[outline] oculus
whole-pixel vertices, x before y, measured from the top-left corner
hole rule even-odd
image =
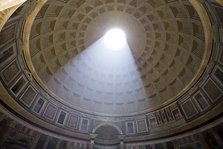
[[[127,42],[126,41],[126,37],[124,31],[120,29],[116,28],[112,29],[109,30],[109,32],[108,30],[104,36],[104,43],[107,48],[111,50],[116,51],[120,50],[125,46]]]

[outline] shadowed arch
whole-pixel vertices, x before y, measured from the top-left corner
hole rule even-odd
[[[97,129],[98,129],[103,126],[109,126],[113,127],[118,131],[120,135],[124,133],[122,131],[117,125],[110,123],[102,123],[98,125],[92,130],[92,133],[95,133]]]

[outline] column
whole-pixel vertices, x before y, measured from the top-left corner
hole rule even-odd
[[[118,137],[120,141],[120,149],[124,149],[125,148],[124,141],[125,135],[121,134],[118,136]]]
[[[163,143],[161,144],[163,144],[163,148],[166,149],[167,149],[167,142]]]
[[[150,145],[152,149],[155,149],[155,144],[152,144]]]
[[[213,136],[219,145],[219,146],[223,146],[223,141],[216,130],[213,128],[214,129],[210,130],[211,135],[213,135]]]
[[[73,149],[72,142],[67,142],[67,144],[66,148],[69,149]]]
[[[124,140],[120,141],[120,149],[124,149],[124,141],[122,141]]]
[[[90,149],[93,149],[94,147],[94,141],[97,136],[97,134],[90,134]]]
[[[34,134],[34,138],[31,149],[35,149],[36,145],[37,144],[40,137],[40,134],[38,133],[32,133]]]
[[[205,149],[211,149],[210,144],[209,146],[208,140],[205,135],[203,131],[202,133],[199,134],[199,138],[204,148]]]
[[[44,142],[43,149],[46,149],[49,142],[50,138],[48,135],[46,138],[46,141]]]
[[[62,140],[57,139],[57,141],[56,148],[54,149],[60,149],[59,146],[60,148],[60,144]]]
[[[175,141],[170,141],[173,143],[174,149],[177,149],[177,145]]]
[[[3,113],[0,111],[0,122],[3,120],[7,118],[7,116]]]
[[[90,141],[90,149],[93,149],[94,145],[94,140],[92,138]]]
[[[2,127],[3,127],[2,130],[0,137],[0,145],[1,145],[5,142],[12,131],[16,124],[16,122],[12,120],[8,119],[6,119],[2,121],[6,121],[5,122]]]

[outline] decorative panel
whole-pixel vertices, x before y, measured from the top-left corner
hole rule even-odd
[[[208,102],[207,101],[204,97],[199,91],[198,93],[194,95],[194,98],[196,102],[198,105],[198,106],[200,109],[202,111],[208,108],[209,106]]]
[[[39,98],[35,105],[33,109],[34,112],[39,113],[40,113],[43,106],[45,102],[45,100],[41,98]]]
[[[10,45],[9,47],[5,47],[1,48],[4,50],[0,50],[0,67],[1,67],[6,63],[4,62],[9,61],[14,58],[15,58],[16,54],[16,50],[15,45]]]
[[[6,84],[10,83],[10,81],[11,81],[18,75],[20,71],[17,61],[13,61],[10,65],[9,63],[9,66],[8,66],[4,69],[2,73],[2,77],[4,81]]]
[[[166,114],[164,109],[162,109],[161,111],[160,109],[161,117],[164,123],[168,121],[167,120]]]
[[[181,117],[181,113],[180,113],[178,108],[176,108],[172,110],[172,114],[173,114],[175,120],[180,120],[182,116]]]
[[[51,104],[48,104],[48,105],[44,113],[44,116],[49,119],[54,120],[55,116],[56,116],[57,108],[57,107]]]
[[[35,90],[30,86],[29,86],[24,93],[20,99],[21,102],[25,105],[29,107],[30,107],[34,100],[37,94]]]
[[[198,112],[192,101],[189,99],[187,100],[183,103],[181,105],[183,111],[187,119],[191,118],[197,114],[198,114]]]
[[[67,113],[63,111],[60,111],[59,118],[58,116],[57,123],[60,124],[64,124],[64,122],[66,118]]]
[[[6,50],[1,52],[0,55],[0,63],[2,63],[7,59],[13,54],[13,47],[10,47],[10,48]]]
[[[138,120],[136,121],[137,125],[137,132],[140,133],[147,132],[148,130],[147,126],[146,119],[141,119],[143,120]]]
[[[210,79],[205,83],[205,84],[203,88],[205,92],[206,92],[208,96],[211,100],[213,102],[217,101],[218,100],[221,95],[222,97],[222,92],[216,84]]]
[[[83,118],[81,118],[80,131],[87,132],[88,131],[89,123],[89,119]]]
[[[15,23],[11,25],[9,25],[4,28],[3,29],[1,32],[0,37],[1,41],[0,39],[0,48],[1,46],[1,45],[5,45],[5,44],[9,43],[9,42],[14,40],[16,35],[15,36],[16,24]]]
[[[216,12],[217,12],[220,20],[223,25],[223,8],[221,7],[214,7],[216,8]]]
[[[161,115],[159,111],[157,112],[155,112],[156,119],[158,124],[162,124],[163,123]]]
[[[221,84],[222,87],[223,85],[223,70],[218,67],[216,67],[214,71],[214,76],[217,81]]]
[[[155,118],[151,118],[149,119],[150,127],[153,128],[157,127],[157,123]]]
[[[23,90],[21,89],[25,89],[24,88],[27,83],[27,79],[22,75],[12,86],[11,88],[11,92],[16,96],[20,95],[18,94]]]
[[[135,134],[135,130],[134,121],[130,121],[132,122],[126,122],[126,133],[129,134]]]
[[[155,144],[155,149],[164,149],[164,148],[163,144],[159,143],[160,144]]]
[[[78,116],[70,114],[68,117],[66,124],[68,127],[73,128],[77,128],[78,124]]]
[[[219,57],[219,61],[223,66],[223,45],[221,44],[219,48],[219,51],[220,55],[219,53],[220,59]]]
[[[168,121],[174,120],[173,119],[172,113],[171,113],[169,108],[166,108],[165,110],[166,112],[166,114]]]

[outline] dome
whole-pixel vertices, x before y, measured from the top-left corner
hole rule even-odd
[[[223,0],[100,0],[16,0],[8,0],[0,2],[0,135],[0,148],[5,149],[19,148],[26,149],[152,149],[221,148],[223,140],[221,135],[223,131],[223,76]]]
[[[205,40],[203,27],[199,16],[189,1],[176,1],[168,4],[165,0],[138,1],[136,0],[127,1],[123,0],[100,1],[102,0],[83,1],[64,1],[50,0],[46,2],[37,15],[33,24],[30,39],[30,55],[37,74],[42,85],[60,100],[74,107],[85,111],[105,114],[124,115],[149,111],[173,101],[187,91],[197,78],[199,73],[203,58],[206,58],[205,51]],[[123,51],[115,52],[108,51],[103,45],[102,38],[108,30],[117,27],[121,29],[125,32],[127,40],[127,47]]]

